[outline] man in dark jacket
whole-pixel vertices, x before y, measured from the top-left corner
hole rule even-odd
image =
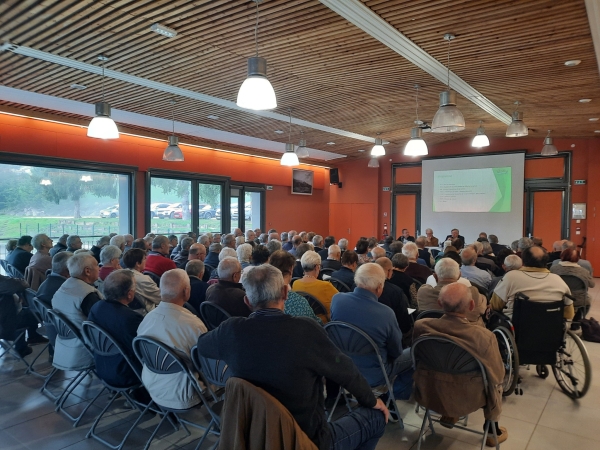
[[[244,301],[245,292],[240,282],[242,269],[240,264],[235,258],[229,257],[223,259],[219,264],[217,269],[219,277],[218,283],[211,285],[206,292],[206,301],[213,303],[221,307],[231,316],[237,316],[248,317],[251,312],[249,308]]]
[[[189,300],[188,298],[188,303],[195,308],[196,312],[199,312],[201,303],[205,301],[206,297],[206,292],[209,286],[202,280],[205,270],[203,261],[199,260],[190,260],[185,267],[185,270],[189,277],[191,290]]]
[[[342,255],[341,262],[342,266],[339,270],[332,273],[330,277],[342,282],[348,286],[350,290],[354,290],[354,274],[358,266],[358,256],[355,251],[347,250]]]
[[[10,254],[7,259],[7,262],[17,269],[23,275],[33,255],[31,252],[33,249],[31,242],[33,237],[26,235],[20,237],[17,244],[17,248],[12,252]]]
[[[67,248],[67,239],[69,236],[68,234],[64,234],[59,238],[57,242],[52,248],[49,253],[52,258],[56,254],[60,252],[65,251]]]

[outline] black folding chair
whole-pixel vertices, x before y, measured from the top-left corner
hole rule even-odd
[[[189,311],[196,316],[200,318],[199,313],[194,306],[192,306],[189,302],[185,302],[187,303],[184,303],[183,307]]]
[[[579,277],[572,275],[559,275],[567,285],[571,291],[571,295],[575,298],[574,302],[574,306],[576,310],[576,315],[573,321],[577,321],[586,316],[590,306],[587,296],[588,289],[584,281]]]
[[[315,315],[321,315],[326,317],[326,321],[330,320],[329,314],[326,308],[321,301],[312,295],[306,292],[302,291],[293,291],[304,297],[308,302]]]
[[[7,261],[4,259],[0,259],[0,266],[3,270],[6,276],[10,276],[8,265]]]
[[[201,400],[201,404],[206,407],[212,419],[207,428],[197,423],[182,417],[186,412],[192,410],[179,410],[166,407],[153,400],[164,415],[147,442],[144,450],[147,450],[162,424],[168,417],[168,412],[176,417],[188,434],[190,434],[185,424],[201,429],[205,431],[196,448],[196,450],[200,448],[208,434],[220,435],[220,418],[205,397],[196,377],[192,374],[188,367],[176,353],[170,347],[159,341],[147,336],[137,336],[133,342],[134,351],[139,360],[143,363],[146,369],[154,373],[166,375],[167,374],[173,375],[183,373],[192,388]],[[149,391],[151,395],[151,389]]]
[[[24,274],[17,269],[17,268],[12,265],[8,263],[6,263],[6,265],[8,269],[8,274],[13,278],[24,279]]]
[[[352,292],[352,291],[349,286],[340,280],[332,277],[328,281],[340,292]]]
[[[336,270],[332,268],[321,268],[319,272],[319,279],[323,280],[323,276],[326,275],[326,276],[331,277],[331,274]]]
[[[0,354],[0,358],[1,358],[9,354],[15,358],[23,362],[29,370],[30,364],[20,354],[15,347],[16,342],[20,339],[25,339],[26,329],[10,330],[5,330],[3,326],[0,329],[0,348],[4,351]],[[15,304],[12,298],[8,298],[4,301],[10,302],[11,306]]]
[[[45,334],[49,341],[45,348],[54,348],[57,334],[56,329],[48,313],[49,310],[43,302],[36,297],[32,298],[32,308],[35,312],[44,326],[45,330]],[[45,382],[39,392],[45,393],[50,396],[53,400],[57,400],[57,396],[47,389],[48,384],[54,375],[59,371],[54,366],[49,373],[43,374],[34,369],[34,365],[36,361],[45,349],[44,349],[33,360],[28,370],[31,374],[42,378]]]
[[[363,358],[370,355],[377,357],[382,374],[385,381],[385,387],[388,393],[387,405],[391,414],[395,415],[401,428],[404,428],[402,419],[399,415],[394,394],[393,384],[396,377],[389,378],[386,369],[385,365],[378,348],[374,341],[361,329],[351,324],[339,321],[333,321],[325,325],[325,329],[329,337],[336,347],[346,355],[354,360],[356,358]],[[341,387],[328,418],[329,422],[341,397],[344,393]],[[371,386],[372,388],[379,386]]]
[[[148,271],[145,271],[142,273],[150,277],[157,285],[158,286],[160,286],[160,276],[152,272]]]
[[[200,317],[209,331],[217,328],[220,324],[226,320],[231,317],[224,309],[217,305],[210,302],[206,301],[201,303],[199,313]]]
[[[216,360],[204,357],[198,353],[197,346],[194,346],[191,351],[191,358],[195,368],[203,377],[210,392],[215,402],[222,400],[223,393],[222,389],[218,389],[216,393],[210,385],[216,386],[217,388],[225,388],[227,380],[232,375],[227,364],[224,360]]]
[[[94,397],[76,418],[65,409],[64,405],[67,399],[73,392],[78,385],[88,376],[94,375],[94,364],[92,359],[92,363],[84,367],[79,368],[78,373],[71,381],[56,401],[57,405],[56,410],[65,414],[68,418],[74,422],[74,427],[76,427],[92,404],[101,396],[106,389],[105,387]],[[77,339],[83,343],[86,349],[92,357],[91,352],[79,331],[64,315],[54,310],[47,310],[48,317],[56,328],[57,336],[66,341]]]
[[[423,310],[425,311],[420,311],[418,315],[415,320],[416,321],[421,319],[430,318],[440,318],[444,315],[444,311],[442,310]]]
[[[37,329],[37,333],[42,335],[48,338],[49,342],[40,350],[29,365],[25,373],[34,375],[44,379],[50,374],[42,374],[36,371],[34,367],[36,362],[46,349],[49,349],[51,344],[53,345],[56,337],[56,333],[53,326],[48,324],[44,319],[44,314],[43,310],[48,310],[37,298],[34,291],[28,288],[25,293],[29,306],[29,310],[35,317],[39,324],[43,325]],[[52,335],[53,341],[49,340]]]
[[[484,395],[487,400],[489,394],[487,370],[479,360],[468,351],[455,342],[448,338],[429,336],[425,336],[417,339],[411,348],[411,354],[414,366],[417,370],[421,365],[431,371],[449,374],[472,374],[476,372],[481,373]],[[420,450],[423,436],[428,422],[433,436],[436,434],[433,425],[433,421],[430,413],[435,407],[431,404],[421,404],[425,409],[423,420],[418,439],[417,450]],[[496,425],[491,421],[486,419],[484,425],[484,433],[456,424],[455,427],[483,436],[481,448],[483,450],[491,427],[497,443]],[[427,397],[435,400],[435,406],[439,406],[440,401],[438,396],[431,395]],[[500,450],[498,442],[495,449]]]

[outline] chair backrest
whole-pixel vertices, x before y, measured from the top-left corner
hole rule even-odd
[[[321,301],[312,295],[306,292],[302,291],[293,291],[304,297],[308,302],[311,308],[316,315],[325,315],[329,320],[329,315],[326,308]]]
[[[102,326],[90,321],[84,321],[82,325],[82,333],[84,338],[92,350],[94,356],[103,356],[107,357],[121,355],[131,369],[138,377],[141,381],[141,374],[136,366],[135,366],[121,346]]]
[[[394,254],[394,253],[390,251],[386,251],[386,253],[385,253],[387,258],[392,259],[392,258]]]
[[[294,282],[297,280],[301,279],[301,277],[295,277],[291,278],[290,282],[290,286],[294,287],[293,286]]]
[[[199,314],[199,313],[194,306],[193,306],[188,302],[187,302],[183,304],[183,307],[194,314],[195,316],[200,317]]]
[[[29,288],[27,288],[24,292],[24,296],[28,306],[32,307],[33,301],[37,294],[33,289]]]
[[[3,259],[0,259],[0,266],[3,270],[6,275],[9,276],[10,276],[8,265],[7,261]]]
[[[49,308],[47,308],[45,304],[40,300],[36,297],[34,297],[31,302],[30,306],[35,312],[42,320],[43,322],[47,323],[51,323],[51,320],[48,315]]]
[[[57,336],[64,340],[70,340],[77,339],[82,342],[86,350],[93,356],[92,350],[87,342],[83,337],[79,329],[65,316],[61,313],[53,309],[47,310],[49,320],[54,326],[56,330]]]
[[[218,387],[225,387],[227,380],[232,376],[233,376],[227,364],[224,360],[219,360],[207,358],[199,354],[196,346],[194,346],[191,351],[191,359],[197,371],[200,372],[209,383]]]
[[[7,268],[8,270],[7,272],[11,277],[20,279],[24,279],[24,274],[20,272],[17,268],[12,265],[8,263],[6,263]]]
[[[205,273],[212,273],[215,269],[216,268],[211,265],[207,264],[205,264]]]
[[[415,285],[415,289],[418,291],[423,284],[423,283],[418,280],[414,278],[413,279],[413,284]]]
[[[152,272],[148,271],[147,271],[142,272],[146,275],[148,275],[157,285],[158,287],[160,284],[160,276]]]
[[[144,366],[153,373],[160,374],[174,374],[188,371],[185,365],[170,347],[155,339],[144,335],[136,337],[133,341],[133,348],[137,357]]]
[[[580,278],[576,276],[572,275],[560,275],[560,276],[570,289],[571,293],[575,291],[587,291],[587,287],[584,281]]]
[[[200,317],[209,331],[217,328],[220,324],[232,316],[219,306],[215,304],[210,302],[205,301],[201,303],[199,313]]]
[[[352,292],[352,291],[349,286],[340,280],[332,277],[328,281],[340,292]]]
[[[519,354],[520,364],[554,364],[556,360],[556,353],[562,344],[564,336],[564,301],[541,302],[537,301],[529,301],[528,297],[520,293],[516,293],[513,305],[513,315],[512,320],[515,330],[515,339]]]
[[[444,311],[442,310],[423,310],[425,311],[420,311],[416,319],[414,320],[418,320],[428,318],[440,318],[444,315]]]
[[[324,274],[329,275],[334,272],[335,272],[335,269],[331,268],[323,268],[321,269],[320,270],[320,274]]]
[[[480,294],[484,295],[487,299],[488,294],[488,290],[484,287],[475,283],[471,282],[471,285],[475,287],[476,287]]]

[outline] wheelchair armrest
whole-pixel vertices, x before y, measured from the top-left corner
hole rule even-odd
[[[529,300],[529,296],[520,292],[519,291],[516,295],[515,293],[515,300],[517,299],[524,300],[528,301]]]
[[[569,294],[564,294],[564,296],[572,300],[572,301],[576,301],[576,299],[573,295]]]

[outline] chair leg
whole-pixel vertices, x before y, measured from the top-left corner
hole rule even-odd
[[[436,434],[434,429],[433,422],[431,418],[430,411],[428,410],[426,410],[426,415],[428,419],[429,423],[429,426],[432,433],[432,435],[434,435]]]
[[[163,416],[158,424],[153,431],[144,448],[144,450],[148,450],[148,447],[149,449],[151,443],[155,437],[159,429],[167,418],[169,413],[165,411]]]
[[[52,378],[58,371],[59,370],[53,367],[52,371],[45,377],[44,383],[41,389],[40,390],[41,393],[44,393],[48,395],[55,403],[58,398],[59,397],[55,395],[47,388],[48,384]]]
[[[340,386],[336,399],[332,408],[328,416],[327,421],[328,422],[330,422],[334,412],[336,408],[340,398],[343,392],[343,388]]]
[[[83,372],[79,372],[69,383],[60,395],[56,398],[55,403],[57,406],[54,411],[58,411],[59,408],[70,394],[79,384],[84,378]]]
[[[484,424],[484,430],[482,442],[481,446],[481,450],[483,450],[486,444],[486,443],[490,428],[492,429],[493,434],[496,444],[496,449],[499,450],[500,446],[499,445],[496,429],[495,423],[494,423],[490,420],[486,420]]]
[[[204,433],[196,447],[195,450],[199,450],[201,447],[204,441],[211,431],[212,428],[214,424],[215,426],[215,421],[216,420],[212,419],[209,425],[206,429]]]
[[[423,420],[421,428],[419,433],[417,445],[417,450],[420,450],[423,436],[424,436],[426,423],[429,416],[429,410],[426,410]],[[432,423],[431,425],[432,429],[433,429]],[[431,420],[430,417],[429,420]]]
[[[45,376],[41,374],[34,369],[34,365],[35,363],[45,350],[48,349],[50,344],[46,344],[43,348],[35,357],[29,365],[25,373],[27,374],[31,374],[39,377],[44,378]]]

